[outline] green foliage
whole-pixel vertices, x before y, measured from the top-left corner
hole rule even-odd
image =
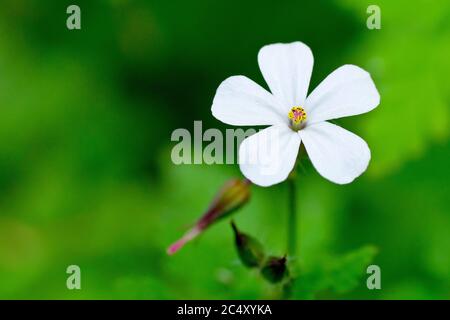
[[[360,126],[360,131],[367,139],[372,151],[373,161],[370,172],[374,175],[386,175],[402,165],[409,160],[423,155],[431,144],[446,141],[450,134],[450,125],[449,98],[450,87],[447,79],[450,72],[450,66],[448,62],[450,30],[449,22],[450,2],[443,0],[437,1],[431,5],[423,0],[412,3],[405,1],[393,1],[383,0],[376,3],[381,8],[382,26],[380,31],[370,31],[365,38],[355,44],[351,55],[354,61],[365,65],[370,69],[374,79],[382,93],[381,104],[383,108],[378,108],[375,113],[363,121],[364,125]],[[343,1],[357,16],[362,25],[367,17],[362,7],[373,3],[355,0]]]
[[[342,294],[350,291],[359,286],[365,285],[365,280],[362,280],[366,270],[373,260],[377,250],[373,247],[367,246],[337,257],[334,257],[325,259],[319,263],[306,267],[300,271],[298,277],[295,279],[292,291],[295,298],[306,298],[308,299],[316,297],[322,293],[327,291],[333,294]]]

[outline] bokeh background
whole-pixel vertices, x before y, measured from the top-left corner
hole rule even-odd
[[[311,89],[336,68],[349,62],[369,70],[381,94],[381,105],[371,113],[336,122],[363,137],[372,149],[372,160],[367,173],[350,185],[339,186],[322,179],[308,163],[298,175],[299,226],[299,263],[301,271],[292,298],[369,299],[450,299],[450,171],[449,108],[450,4],[448,0],[424,1],[254,1],[149,1],[115,0],[81,1],[3,0],[0,5],[0,298],[59,299],[193,299],[273,298],[277,288],[264,282],[258,273],[245,269],[237,258],[228,221],[220,222],[174,256],[168,257],[165,251],[206,208],[213,194],[228,179],[241,176],[236,165],[174,165],[170,159],[172,130],[182,127],[193,131],[193,120],[203,120],[203,128],[227,128],[211,116],[210,107],[216,88],[229,75],[244,74],[265,86],[256,61],[257,50],[268,43],[302,41],[312,48],[315,60]],[[287,187],[283,184],[270,188],[252,187],[252,201],[234,216],[240,228],[257,237],[272,254],[282,255],[286,248]],[[74,2],[82,8],[82,31],[66,30],[66,7]],[[382,290],[367,290],[365,268],[372,263],[382,267]],[[73,263],[81,266],[82,290],[66,290],[66,268]],[[366,26],[368,4],[381,6],[382,30],[369,30]]]

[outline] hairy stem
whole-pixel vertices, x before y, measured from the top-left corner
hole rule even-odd
[[[288,211],[288,252],[291,257],[296,256],[297,252],[296,253],[297,235],[297,210],[296,191],[296,187],[295,174],[290,176],[288,180]]]

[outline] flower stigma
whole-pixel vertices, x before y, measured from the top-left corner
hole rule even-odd
[[[288,118],[290,119],[291,127],[293,130],[297,131],[303,128],[304,127],[304,123],[306,120],[307,116],[305,111],[302,107],[298,106],[293,106],[295,107],[292,107],[288,114]]]

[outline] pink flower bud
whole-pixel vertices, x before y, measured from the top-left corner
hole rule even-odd
[[[232,179],[225,183],[216,195],[206,212],[196,223],[193,228],[186,232],[184,236],[173,244],[167,249],[167,254],[172,255],[180,249],[188,242],[196,237],[208,227],[217,221],[227,216],[241,207],[249,200],[250,194],[250,181],[246,179]]]

